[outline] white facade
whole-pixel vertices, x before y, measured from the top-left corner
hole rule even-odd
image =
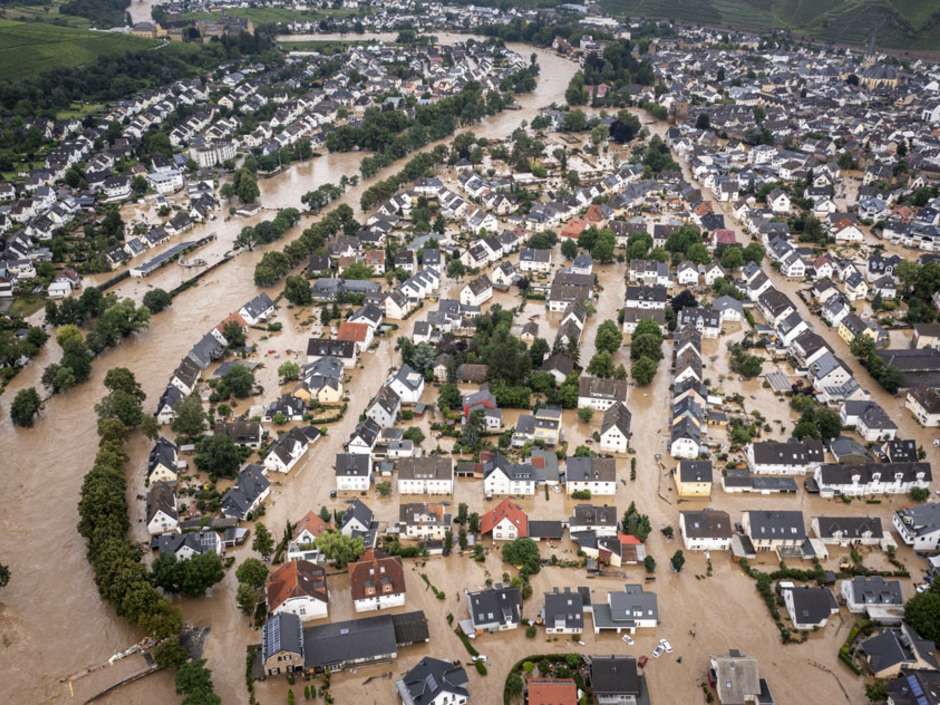
[[[495,469],[491,474],[484,479],[484,491],[486,494],[499,495],[534,495],[536,489],[534,477],[526,480],[512,480],[508,477],[499,469]]]
[[[600,435],[600,450],[603,452],[620,453],[626,453],[628,449],[628,439],[616,426],[612,426]]]
[[[389,594],[378,594],[360,599],[354,600],[354,608],[357,613],[370,611],[381,610],[404,605],[406,602],[406,593],[391,593]]]
[[[328,602],[309,596],[305,595],[288,598],[275,609],[272,610],[272,614],[293,614],[299,617],[302,622],[324,618],[328,617]]]

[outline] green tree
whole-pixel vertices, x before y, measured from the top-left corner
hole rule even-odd
[[[850,352],[857,358],[864,361],[868,361],[873,354],[875,349],[874,341],[872,337],[864,333],[860,333],[854,336],[850,344]]]
[[[284,294],[286,299],[291,303],[297,306],[307,306],[312,303],[312,299],[310,283],[305,277],[298,275],[293,275],[286,278]]]
[[[275,546],[273,537],[263,522],[258,521],[254,526],[255,534],[252,544],[252,550],[260,554],[263,558],[268,558],[274,551]]]
[[[590,374],[600,377],[607,378],[612,377],[614,373],[614,365],[611,353],[605,350],[601,350],[600,352],[596,353],[589,363],[586,371]]]
[[[545,339],[538,337],[533,342],[529,350],[529,354],[531,362],[533,368],[537,369],[543,362],[547,354],[551,351],[550,347]]]
[[[703,130],[708,130],[710,127],[710,119],[707,113],[704,112],[699,114],[696,120],[696,129]]]
[[[245,330],[241,324],[233,319],[223,323],[221,332],[227,343],[229,348],[234,349],[239,349],[245,347],[247,340]]]
[[[510,696],[517,696],[522,694],[524,686],[521,676],[517,673],[511,673],[506,681],[506,688]]]
[[[638,334],[635,332],[632,338],[630,348],[630,353],[631,359],[635,361],[645,357],[657,362],[663,358],[662,345],[662,338],[657,330],[657,334],[647,333]]]
[[[205,426],[206,418],[201,399],[196,395],[190,395],[179,401],[174,407],[175,416],[170,425],[172,431],[188,440],[195,439],[203,434]]]
[[[221,705],[222,699],[215,694],[210,671],[206,666],[206,660],[202,659],[189,663],[184,663],[178,670],[175,677],[176,694],[185,696],[181,705]]]
[[[650,384],[655,376],[657,369],[657,363],[649,357],[642,357],[635,362],[631,368],[631,376],[638,385],[644,386]]]
[[[143,415],[140,400],[122,389],[115,389],[103,398],[95,407],[100,422],[109,418],[116,418],[129,428],[133,428],[139,425]]]
[[[722,267],[729,272],[744,266],[744,255],[741,247],[730,247],[722,253],[721,262]]]
[[[385,497],[389,496],[392,492],[392,483],[389,481],[384,481],[377,483],[376,488],[377,492],[382,496]]]
[[[199,453],[195,459],[195,463],[198,468],[207,472],[214,478],[235,476],[242,462],[242,452],[229,434],[215,434],[203,440],[199,446]]]
[[[151,314],[156,314],[161,312],[167,308],[172,304],[172,296],[162,289],[156,288],[147,292],[144,296],[142,302],[145,307],[149,310]]]
[[[255,174],[244,168],[235,173],[234,191],[243,204],[252,204],[260,195],[260,191]]]
[[[517,566],[523,575],[533,575],[539,572],[540,568],[540,554],[538,544],[533,540],[529,538],[518,538],[512,542],[504,545],[502,549],[502,557],[503,561],[512,565]]]
[[[475,450],[479,448],[482,443],[483,434],[485,431],[485,417],[483,409],[476,409],[470,413],[466,423],[463,426],[461,437],[461,444]]]
[[[923,637],[931,641],[940,641],[940,594],[935,584],[931,584],[931,588],[923,593],[916,594],[907,601],[904,608],[904,620],[911,626]]]
[[[442,384],[438,390],[438,406],[442,412],[447,412],[461,405],[462,398],[459,389],[456,384]]]
[[[565,238],[561,246],[561,253],[567,260],[573,260],[578,254],[578,249],[577,242],[573,239],[569,238]]]
[[[647,573],[654,573],[656,566],[656,561],[651,555],[647,555],[644,560],[644,565]]]
[[[371,278],[373,274],[372,268],[362,263],[356,262],[344,268],[340,273],[340,278],[346,280],[365,280]]]
[[[324,555],[327,559],[334,562],[338,568],[342,569],[359,558],[365,550],[362,537],[352,537],[335,530],[325,532],[315,540],[315,545]]]
[[[33,426],[35,416],[42,410],[44,403],[34,387],[19,390],[10,406],[10,415],[12,423],[17,426],[29,428]]]
[[[11,572],[8,566],[0,563],[0,589],[4,588],[8,585],[11,578]]]
[[[614,233],[609,230],[605,229],[601,230],[594,245],[591,249],[591,255],[593,259],[599,262],[610,262],[613,258],[616,245],[616,241]]]
[[[425,436],[421,428],[417,426],[412,426],[404,431],[403,438],[407,440],[411,440],[416,446],[421,444],[425,440]]]
[[[301,370],[299,364],[291,361],[288,361],[281,364],[278,368],[278,374],[282,382],[285,383],[299,379]]]
[[[616,352],[622,344],[623,336],[619,327],[613,320],[607,320],[601,324],[598,328],[595,340],[595,346],[598,351],[606,350],[612,354]]]
[[[254,558],[248,558],[240,564],[236,570],[236,577],[239,583],[244,583],[251,587],[259,590],[265,586],[268,575],[268,568],[261,560]]]
[[[221,379],[227,389],[237,398],[247,398],[252,392],[254,385],[254,378],[252,373],[246,366],[239,364],[235,364],[223,375]]]
[[[221,557],[213,551],[206,551],[185,561],[181,589],[182,594],[191,597],[203,596],[208,589],[223,579],[224,573]]]
[[[670,562],[675,572],[680,572],[685,562],[685,558],[682,550],[677,550],[673,555]]]
[[[578,417],[581,422],[585,423],[589,423],[593,417],[594,413],[594,409],[590,407],[579,407],[577,413]]]

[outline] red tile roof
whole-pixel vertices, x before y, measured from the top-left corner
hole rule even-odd
[[[309,561],[300,560],[286,563],[269,576],[266,591],[269,610],[274,611],[289,598],[308,596],[328,603],[325,569]]]
[[[512,522],[517,528],[519,537],[528,537],[528,519],[526,514],[519,506],[512,503],[509,499],[505,499],[495,508],[481,517],[481,533],[484,535],[491,532],[495,526],[505,518]]]

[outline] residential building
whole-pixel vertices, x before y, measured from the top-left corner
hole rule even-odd
[[[733,533],[733,527],[729,514],[723,511],[707,510],[703,511],[680,511],[680,530],[686,550],[696,551],[730,550]]]
[[[616,462],[614,458],[569,456],[566,461],[566,491],[568,495],[578,492],[589,492],[593,495],[615,495],[617,479],[616,474]]]
[[[840,610],[832,592],[827,587],[813,587],[809,586],[795,587],[790,586],[781,588],[782,595],[793,626],[796,630],[805,631],[825,627],[830,617]]]
[[[904,598],[899,580],[885,581],[880,575],[869,578],[857,576],[852,579],[842,579],[840,587],[840,594],[850,613],[865,614],[867,619],[873,620],[883,624],[900,623],[903,613]]]
[[[929,503],[904,508],[894,512],[892,524],[904,543],[913,547],[915,551],[937,551],[940,546],[940,503]]]
[[[905,622],[896,627],[886,627],[860,644],[860,649],[867,659],[870,670],[876,678],[895,678],[900,674],[902,669],[909,671],[940,671],[940,665],[935,655],[936,645],[931,641],[923,638],[915,629]]]
[[[757,659],[742,655],[737,649],[731,649],[728,655],[711,655],[708,679],[710,684],[717,690],[719,704],[724,705],[747,705],[751,703],[758,705],[773,705],[774,700],[764,678],[759,677]]]
[[[379,610],[404,605],[406,601],[406,592],[404,571],[401,557],[389,556],[380,549],[368,548],[357,561],[349,565],[349,570],[352,598],[356,612]]]
[[[397,682],[396,686],[403,705],[463,705],[469,701],[468,677],[463,667],[452,662],[426,656]]]
[[[650,697],[645,676],[639,673],[636,659],[631,656],[615,656],[591,656],[591,683],[594,696],[598,705],[650,705]]]
[[[453,493],[454,467],[453,460],[450,456],[440,455],[432,455],[419,458],[406,458],[399,461],[397,465],[398,477],[398,491],[400,495],[415,494],[449,495]]]
[[[712,465],[711,461],[689,460],[682,460],[673,472],[677,488],[678,497],[691,498],[709,497],[711,493],[713,480]]]
[[[268,576],[266,588],[266,599],[269,611],[273,615],[288,613],[297,615],[303,622],[328,617],[329,600],[325,569],[309,561],[298,560],[284,563]]]
[[[584,615],[586,611],[590,611],[591,602],[589,588],[579,588],[573,591],[567,586],[561,592],[558,587],[554,587],[552,592],[544,594],[541,615],[547,634],[582,634],[584,627]]]
[[[491,535],[493,540],[506,541],[513,541],[518,538],[528,538],[528,517],[521,507],[510,500],[506,499],[499,503],[494,509],[481,516],[481,536]]]
[[[402,503],[399,509],[399,527],[402,538],[427,541],[428,540],[439,541],[444,539],[446,532],[450,530],[452,522],[451,514],[447,512],[445,504],[439,503]]]
[[[752,510],[744,512],[742,520],[745,535],[749,537],[754,547],[758,550],[772,550],[784,547],[801,546],[806,539],[803,515],[801,511],[776,511]]]
[[[518,627],[522,617],[522,605],[520,589],[497,583],[490,588],[478,591],[470,591],[465,594],[470,616],[470,621],[473,635],[478,635],[513,629]]]
[[[623,402],[616,402],[605,411],[601,426],[599,447],[601,452],[626,453],[629,447],[630,429],[632,415]]]

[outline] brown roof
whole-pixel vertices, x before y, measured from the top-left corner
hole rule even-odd
[[[495,508],[481,517],[481,534],[485,535],[493,530],[504,518],[508,518],[517,528],[519,537],[528,537],[528,518],[525,512],[517,505],[513,503],[508,499],[505,499]]]
[[[371,328],[368,324],[344,321],[340,324],[337,335],[337,339],[346,340],[350,340],[361,343],[365,342],[368,334]]]
[[[555,679],[533,678],[528,681],[528,705],[576,705],[578,701],[577,687],[573,679]]]
[[[398,461],[398,472],[399,480],[418,479],[449,480],[453,478],[453,460],[450,456],[438,455],[432,455],[419,458],[404,458]]]
[[[308,596],[328,603],[328,598],[325,569],[309,561],[301,560],[285,563],[269,576],[266,591],[269,610],[274,611],[289,598]]]
[[[401,557],[396,556],[388,556],[382,549],[367,549],[358,561],[349,565],[352,597],[354,601],[363,599],[381,594],[393,594],[406,593],[404,573]]]
[[[324,521],[317,513],[310,511],[298,522],[292,535],[292,539],[296,539],[305,529],[311,533],[314,537],[318,537],[331,528],[329,523]]]

